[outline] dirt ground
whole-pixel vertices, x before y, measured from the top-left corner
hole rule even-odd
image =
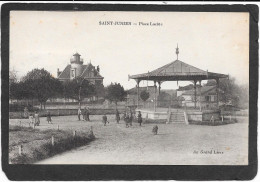
[[[145,124],[140,127],[137,123],[133,123],[133,127],[126,128],[124,122],[120,120],[120,124],[116,124],[114,116],[107,116],[110,122],[107,126],[103,126],[101,119],[102,116],[90,116],[91,122],[81,121],[77,121],[77,116],[61,116],[59,117],[53,117],[53,124],[47,124],[46,118],[41,118],[41,125],[37,129],[53,129],[58,128],[62,130],[79,131],[88,131],[92,125],[96,140],[86,146],[78,148],[39,162],[36,164],[120,164],[175,165],[247,165],[248,159],[248,117],[242,117],[238,118],[238,123],[218,126],[211,126],[176,124],[158,124],[158,135],[152,135],[152,129],[155,124]],[[24,126],[28,125],[29,120],[11,119],[9,124],[19,124],[19,120]]]

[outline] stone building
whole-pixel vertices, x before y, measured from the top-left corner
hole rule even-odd
[[[63,71],[59,71],[59,68],[57,71],[57,78],[61,81],[68,81],[73,79],[77,77],[82,77],[89,81],[90,83],[95,84],[103,84],[103,79],[105,78],[100,75],[100,70],[99,66],[96,67],[89,63],[85,65],[83,63],[83,59],[79,57],[82,56],[76,52],[70,60],[70,64],[67,65]]]

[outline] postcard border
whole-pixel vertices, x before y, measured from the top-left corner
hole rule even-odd
[[[256,176],[258,163],[257,154],[257,108],[258,86],[258,30],[259,10],[257,5],[190,5],[162,5],[104,4],[86,4],[36,3],[7,3],[2,5],[1,10],[1,17],[2,23],[1,28],[2,38],[1,42],[2,60],[2,103],[1,101],[2,120],[1,124],[2,128],[2,167],[7,177],[11,180],[62,180],[66,181],[71,180],[162,180],[251,180]],[[178,166],[170,165],[12,165],[8,164],[8,136],[9,127],[8,123],[9,119],[9,99],[9,32],[9,13],[14,10],[72,11],[160,11],[203,12],[250,12],[250,34],[249,65],[250,69],[249,82],[250,91],[249,120],[249,166],[232,166],[198,165],[186,166],[182,165]]]

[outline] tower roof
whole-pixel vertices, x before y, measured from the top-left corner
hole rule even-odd
[[[77,51],[73,56],[81,56]]]

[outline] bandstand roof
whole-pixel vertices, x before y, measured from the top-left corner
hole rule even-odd
[[[130,79],[141,80],[165,81],[195,80],[204,80],[213,79],[224,78],[228,77],[228,75],[211,72],[205,71],[188,64],[185,63],[179,60],[176,60],[172,62],[161,67],[150,72],[141,74],[133,75],[129,76]]]

